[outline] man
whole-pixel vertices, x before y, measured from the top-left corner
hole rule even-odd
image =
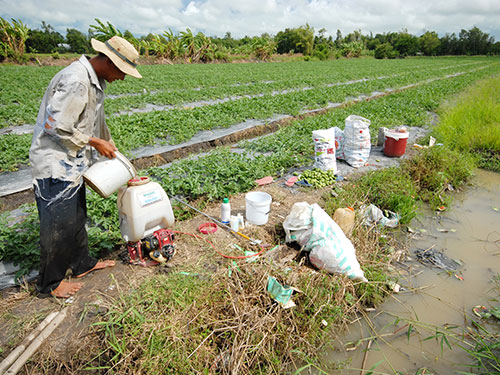
[[[34,189],[40,221],[40,271],[36,288],[39,293],[64,298],[74,295],[84,284],[63,280],[69,268],[75,277],[82,277],[92,271],[115,265],[114,261],[98,261],[90,256],[85,225],[87,216],[86,210],[85,187],[82,175],[94,159],[98,156],[96,152],[108,158],[113,158],[117,149],[114,145],[104,118],[103,100],[106,83],[124,79],[126,74],[138,78],[142,78],[136,68],[139,55],[132,45],[121,37],[115,36],[103,43],[92,38],[92,47],[100,54],[90,59],[84,56],[55,75],[45,93],[39,110],[30,152]]]

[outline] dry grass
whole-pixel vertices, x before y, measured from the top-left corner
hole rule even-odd
[[[204,249],[205,256],[187,268],[170,268],[140,282],[131,294],[124,293],[109,306],[111,310],[102,325],[86,336],[73,358],[63,366],[65,373],[80,373],[85,368],[93,368],[92,373],[145,374],[280,374],[292,372],[308,363],[318,363],[322,346],[332,341],[335,334],[360,310],[378,300],[376,296],[387,293],[385,282],[381,280],[365,285],[351,281],[346,277],[319,272],[308,266],[306,256],[284,245],[252,262],[227,260],[211,255]],[[388,263],[397,253],[392,239],[382,238],[380,232],[356,223],[352,238],[361,263],[382,274],[387,270],[381,259]],[[291,297],[297,306],[286,310],[270,297],[266,289],[268,276],[274,276],[283,285],[288,285],[298,289]],[[55,373],[63,368],[59,365],[42,360],[36,364]],[[203,247],[195,237],[186,242],[186,248]],[[269,238],[282,236],[278,233],[268,233]],[[257,231],[251,235],[265,236]]]

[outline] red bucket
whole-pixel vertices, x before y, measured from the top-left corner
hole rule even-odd
[[[408,131],[402,132],[395,131],[389,130],[385,130],[385,140],[383,153],[387,156],[392,157],[400,157],[404,155],[409,135]]]

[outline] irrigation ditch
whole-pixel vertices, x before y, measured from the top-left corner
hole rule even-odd
[[[362,312],[349,327],[348,332],[337,337],[325,359],[331,363],[346,363],[341,374],[358,374],[362,371],[386,374],[394,373],[413,374],[431,373],[436,374],[467,373],[477,367],[479,373],[493,373],[498,369],[500,352],[492,347],[490,352],[487,347],[500,332],[500,319],[484,313],[498,308],[497,302],[500,295],[499,271],[500,267],[500,233],[497,226],[500,221],[500,173],[478,170],[472,185],[454,195],[454,203],[444,212],[423,209],[422,214],[409,225],[408,254],[404,260],[393,262],[394,269],[399,275],[394,293],[375,309]],[[479,339],[481,332],[491,332],[491,337],[485,337],[482,363],[467,354],[482,346]]]

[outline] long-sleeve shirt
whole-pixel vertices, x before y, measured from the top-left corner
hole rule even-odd
[[[93,159],[97,156],[97,152],[88,144],[91,137],[101,138],[108,141],[112,138],[105,121],[103,104],[104,98],[105,81],[98,78],[92,66],[86,57],[81,58],[62,70],[53,77],[46,91],[41,103],[36,123],[29,157],[32,170],[32,176],[35,184],[37,179],[53,178],[65,181],[80,182],[82,175]]]

